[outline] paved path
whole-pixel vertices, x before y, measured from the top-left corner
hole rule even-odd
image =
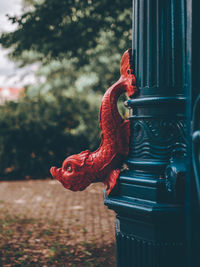
[[[84,192],[72,192],[63,188],[60,183],[54,180],[29,180],[31,181],[0,182],[0,209],[6,209],[9,213],[32,218],[51,219],[58,221],[63,227],[63,229],[68,229],[73,237],[72,243],[74,244],[80,242],[96,242],[101,246],[107,244],[113,243],[115,239],[114,234],[114,227],[115,213],[104,206],[103,199],[103,185],[99,184],[94,184],[89,187]]]

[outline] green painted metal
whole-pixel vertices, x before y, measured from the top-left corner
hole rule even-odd
[[[200,19],[199,15],[200,13],[200,0],[187,0],[187,20],[186,59],[187,64],[186,69],[187,77],[186,81],[187,117],[187,158],[186,201],[186,227],[187,255],[187,267],[199,267],[200,265],[199,243],[200,237],[200,208],[199,201],[200,197],[199,178],[200,180],[199,171],[199,140],[198,138],[200,126],[200,120],[199,98],[200,90],[199,86],[200,82],[200,41],[199,37]],[[193,141],[193,147],[191,146]]]
[[[186,167],[186,85],[188,75],[186,47],[188,6],[186,0],[133,0],[133,52],[134,72],[136,77],[139,93],[136,98],[128,100],[126,104],[130,111],[131,136],[130,141],[130,152],[126,162],[129,169],[121,173],[118,182],[118,190],[112,195],[105,198],[105,205],[116,212],[117,267],[131,266],[136,267],[182,267],[186,266],[186,237],[185,233],[186,225],[185,193]]]

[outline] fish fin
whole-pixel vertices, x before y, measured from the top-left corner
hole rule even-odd
[[[112,170],[109,174],[107,178],[104,182],[104,183],[106,186],[106,191],[107,195],[109,195],[111,191],[112,191],[115,186],[120,173],[120,169],[114,169],[116,170]]]

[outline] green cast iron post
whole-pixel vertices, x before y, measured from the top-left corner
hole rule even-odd
[[[105,205],[116,212],[117,267],[124,267],[182,267],[186,266],[185,212],[186,134],[186,102],[185,95],[186,73],[186,40],[187,4],[186,0],[133,0],[133,54],[134,70],[139,90],[138,96],[127,101],[127,105],[130,110],[131,135],[130,140],[130,152],[126,162],[129,169],[121,173],[118,182],[118,189],[116,193],[105,198]]]
[[[186,190],[186,218],[187,256],[187,267],[199,267],[200,265],[199,243],[200,237],[200,167],[199,163],[200,143],[200,90],[199,86],[200,82],[200,40],[199,36],[200,22],[200,0],[187,0],[187,25],[186,58],[187,66],[186,64],[187,82],[186,92],[187,104],[187,169]]]

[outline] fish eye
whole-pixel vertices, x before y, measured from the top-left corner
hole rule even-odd
[[[72,172],[72,166],[70,165],[69,164],[66,168],[67,173],[68,172]]]

